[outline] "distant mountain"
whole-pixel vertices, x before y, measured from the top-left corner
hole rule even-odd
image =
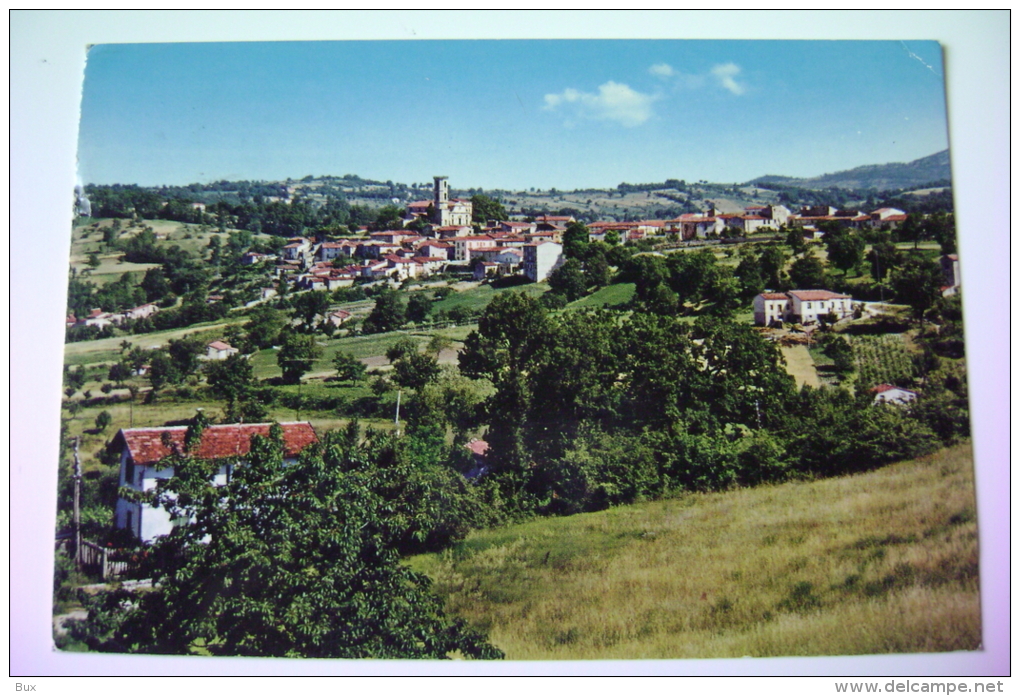
[[[910,188],[943,181],[948,182],[951,178],[949,150],[944,150],[935,154],[905,163],[893,163],[862,166],[849,170],[826,174],[811,178],[797,178],[772,175],[768,175],[752,180],[748,184],[759,186],[774,184],[810,189],[843,188],[865,189],[872,188],[881,190]]]

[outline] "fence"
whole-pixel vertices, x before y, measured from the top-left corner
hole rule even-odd
[[[115,560],[111,557],[113,550],[82,539],[80,553],[80,562],[82,566],[91,569],[100,574],[103,580],[123,575],[128,572],[130,565],[126,560]]]

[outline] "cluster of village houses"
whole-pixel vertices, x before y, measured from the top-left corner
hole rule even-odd
[[[398,281],[441,273],[471,274],[476,280],[507,275],[522,275],[535,282],[545,280],[563,262],[562,243],[567,226],[576,220],[570,216],[544,215],[530,222],[510,221],[490,221],[479,230],[472,226],[472,202],[450,197],[447,177],[435,177],[433,199],[409,203],[401,229],[372,232],[365,237],[316,242],[305,238],[290,238],[278,257],[250,251],[242,260],[247,264],[274,263],[277,276],[301,289],[329,290],[350,285],[357,279],[393,278]],[[660,235],[674,235],[684,241],[717,237],[729,230],[745,235],[786,225],[802,226],[808,234],[816,233],[819,222],[836,221],[853,228],[897,226],[907,218],[905,212],[887,207],[866,214],[823,206],[805,207],[796,215],[783,205],[748,206],[742,213],[724,213],[711,209],[702,214],[685,214],[673,219],[629,222],[596,222],[588,225],[591,241],[602,241],[611,232],[622,242]],[[420,234],[407,227],[417,221],[427,222]],[[273,296],[276,288],[264,288],[263,298]]]

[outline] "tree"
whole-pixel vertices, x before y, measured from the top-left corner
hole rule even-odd
[[[563,236],[563,250],[564,256],[568,259],[583,259],[590,240],[590,234],[587,226],[580,222],[572,222],[568,224]]]
[[[824,288],[827,283],[825,269],[821,261],[813,255],[809,254],[795,260],[790,267],[789,274],[791,282],[795,288],[805,289]]]
[[[593,242],[588,245],[584,261],[584,269],[587,285],[599,288],[605,287],[611,283],[612,276],[608,259],[608,252],[611,248],[602,242]]]
[[[542,345],[548,326],[546,315],[537,299],[522,293],[509,292],[498,295],[492,299],[480,316],[477,329],[470,334],[465,341],[464,349],[460,353],[460,370],[470,378],[488,378],[496,382],[503,373],[526,369]]]
[[[101,432],[106,430],[106,429],[112,422],[112,416],[107,410],[103,410],[95,417],[95,428]]]
[[[425,353],[420,353],[415,350],[401,355],[393,364],[394,372],[393,381],[398,385],[405,388],[420,390],[438,377],[440,372],[436,357]]]
[[[845,337],[837,334],[827,333],[818,341],[823,353],[834,361],[834,369],[839,372],[848,372],[854,370],[854,358],[852,348]]]
[[[893,272],[891,280],[896,295],[897,301],[910,306],[919,322],[923,320],[924,312],[934,305],[940,296],[940,289],[944,281],[940,267],[936,262],[927,259],[913,258],[908,260],[899,268]]]
[[[760,257],[753,251],[746,251],[741,253],[741,259],[735,271],[740,284],[740,293],[742,297],[749,299],[764,291],[766,284],[762,271]]]
[[[72,628],[72,635],[84,638],[93,650],[143,653],[336,658],[448,658],[457,654],[474,658],[500,658],[503,654],[459,621],[446,617],[440,600],[428,592],[429,580],[402,563],[394,546],[397,521],[384,511],[394,505],[382,496],[389,490],[357,464],[367,457],[377,471],[393,451],[371,453],[331,440],[325,444],[329,457],[310,451],[295,465],[284,466],[280,428],[274,425],[268,438],[254,436],[245,466],[237,466],[229,482],[216,486],[212,480],[221,463],[193,459],[187,452],[172,456],[175,476],[160,483],[155,500],[175,518],[190,521],[155,542],[149,553],[153,590],[136,594],[122,589],[101,593],[88,600],[88,619]]]
[[[471,195],[472,211],[472,221],[483,224],[489,221],[500,221],[507,220],[509,216],[502,204],[498,201],[490,197],[482,194]]]
[[[322,355],[322,349],[315,340],[314,336],[288,333],[284,337],[281,347],[278,353],[277,361],[283,373],[283,381],[290,384],[299,383],[303,375],[311,370],[314,361]]]
[[[551,273],[548,280],[549,285],[553,292],[561,293],[571,302],[584,296],[587,288],[587,281],[580,261],[576,258],[569,258]]]
[[[394,205],[386,205],[378,210],[375,219],[369,226],[372,230],[379,231],[403,228],[403,220],[404,210],[398,206]]]
[[[426,320],[431,310],[431,299],[422,292],[417,292],[410,295],[407,303],[406,314],[407,321],[419,324]]]
[[[282,329],[288,324],[287,316],[282,312],[265,305],[260,305],[253,310],[245,329],[251,343],[256,347],[262,349],[268,348],[277,343]]]
[[[876,282],[881,282],[887,278],[891,272],[902,263],[903,256],[894,244],[888,241],[875,243],[866,258],[869,262],[871,267],[870,271],[873,278]]]
[[[828,253],[829,263],[843,271],[846,276],[850,269],[856,268],[863,262],[865,242],[859,235],[849,232],[845,232],[830,239],[827,234],[825,241]]]
[[[337,379],[344,380],[354,383],[363,379],[367,369],[366,365],[350,353],[343,352],[339,352],[334,356],[333,365],[337,372]]]
[[[759,258],[760,267],[765,283],[765,287],[774,290],[779,290],[784,284],[783,273],[788,257],[780,245],[769,245],[763,249]]]
[[[304,328],[309,331],[313,329],[315,320],[320,315],[324,316],[328,312],[330,305],[330,294],[324,291],[315,291],[311,291],[299,294],[293,299],[293,305],[296,313],[302,320]]]
[[[896,239],[901,241],[914,243],[914,249],[917,249],[920,240],[924,232],[923,221],[923,216],[911,212],[895,231]]]
[[[153,398],[161,388],[167,384],[176,384],[180,382],[182,378],[176,365],[166,351],[162,350],[151,351],[150,362],[147,374],[152,390]]]
[[[434,334],[431,337],[426,347],[426,352],[434,355],[438,359],[442,351],[452,348],[453,344],[452,340],[443,334]]]
[[[923,236],[938,241],[942,254],[952,254],[957,252],[955,221],[953,213],[934,213],[926,218],[923,224]]]
[[[244,400],[254,383],[254,375],[251,363],[244,356],[235,353],[229,356],[225,360],[209,362],[205,377],[216,395],[227,400],[228,404],[228,411],[234,412],[238,402]]]
[[[205,348],[205,341],[196,336],[188,336],[178,339],[171,339],[167,345],[167,351],[176,369],[178,379],[172,383],[178,384],[198,369],[200,363],[199,358]]]
[[[807,251],[807,243],[805,239],[803,227],[792,227],[787,230],[785,238],[785,242],[790,247],[793,254],[797,255]]]
[[[88,255],[87,263],[90,268],[94,269],[98,268],[102,264],[97,253],[93,252]]]
[[[400,294],[396,290],[386,287],[377,296],[375,306],[365,321],[362,329],[364,333],[380,333],[392,331],[400,328],[406,321],[406,308],[400,298]]]

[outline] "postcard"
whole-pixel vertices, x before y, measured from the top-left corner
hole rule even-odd
[[[973,651],[981,648],[980,569],[962,297],[968,265],[957,244],[942,48],[934,41],[452,40],[94,45],[88,51],[82,100],[65,334],[57,503],[53,638],[57,650],[202,656],[523,660],[623,660],[852,655]]]

